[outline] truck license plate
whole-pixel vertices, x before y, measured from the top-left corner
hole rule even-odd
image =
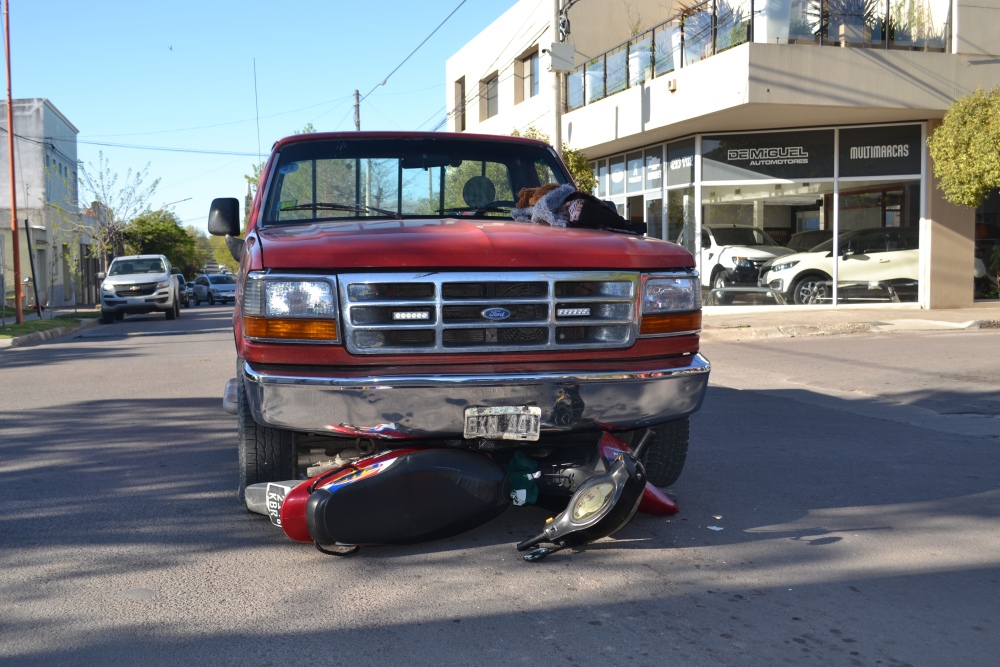
[[[540,433],[541,408],[533,406],[503,406],[499,407],[472,407],[465,410],[464,438],[482,438],[512,440],[538,441]]]

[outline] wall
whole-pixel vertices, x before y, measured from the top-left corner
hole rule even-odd
[[[1000,26],[1000,0],[955,0],[956,20],[954,26],[956,37],[953,48],[957,53],[972,54],[994,55],[1000,53],[1000,41],[997,37],[997,26]]]

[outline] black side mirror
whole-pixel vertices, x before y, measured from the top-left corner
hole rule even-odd
[[[239,203],[236,198],[217,198],[212,201],[210,209],[208,224],[208,230],[212,235],[223,236],[229,235],[237,238],[240,234]]]
[[[176,275],[180,274],[180,272],[179,268],[175,267],[171,267],[170,273]]]
[[[242,239],[238,238],[240,234],[239,203],[236,198],[215,198],[211,204],[208,225],[208,229],[211,234],[219,236],[225,236],[228,250],[235,261],[240,262],[244,243]]]

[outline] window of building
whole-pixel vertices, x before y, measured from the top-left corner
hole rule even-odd
[[[454,125],[455,131],[461,132],[466,130],[466,119],[465,115],[466,95],[466,91],[465,78],[463,77],[455,82],[454,95]]]
[[[537,52],[525,59],[524,64],[524,95],[525,99],[536,96],[539,92],[539,56]]]
[[[499,81],[499,77],[497,73],[494,74],[480,82],[480,104],[481,110],[480,117],[482,121],[497,115],[498,111]]]

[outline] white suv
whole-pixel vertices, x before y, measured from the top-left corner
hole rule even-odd
[[[177,275],[179,270],[171,267],[169,260],[163,255],[131,255],[113,258],[107,273],[98,273],[97,277],[102,280],[100,293],[102,322],[106,324],[123,319],[125,314],[141,314],[162,311],[170,321],[180,315],[180,301]]]
[[[701,246],[701,277],[703,286],[721,290],[730,287],[757,287],[761,266],[774,258],[790,254],[792,250],[779,245],[760,228],[745,226],[735,226],[704,225],[702,229]],[[716,293],[716,302],[723,304],[733,303],[734,295],[723,292]],[[684,232],[682,231],[677,243],[684,245]]]
[[[919,233],[917,228],[870,228],[843,232],[839,238],[838,278],[840,287],[846,297],[868,300],[915,300],[917,295]],[[799,304],[828,303],[832,297],[833,255],[833,240],[831,239],[806,252],[791,254],[765,264],[761,271],[760,284],[781,293],[788,302]]]

